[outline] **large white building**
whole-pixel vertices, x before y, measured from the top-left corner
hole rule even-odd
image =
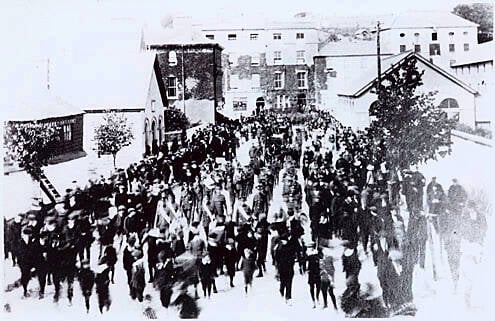
[[[446,67],[455,62],[458,57],[474,49],[477,43],[478,24],[469,21],[449,12],[435,11],[418,11],[379,17],[381,24],[380,29],[382,30],[380,34],[382,47],[387,51],[395,53],[399,53],[407,51],[413,51],[420,54],[424,57],[432,60],[435,64]]]
[[[274,108],[283,109],[309,105],[312,95],[309,86],[312,76],[313,57],[317,52],[320,41],[321,33],[314,22],[299,17],[287,22],[266,22],[261,23],[238,21],[231,23],[211,24],[198,26],[202,39],[220,44],[224,48],[225,60],[225,104],[222,112],[227,116],[237,118],[241,115],[249,115],[257,108]]]

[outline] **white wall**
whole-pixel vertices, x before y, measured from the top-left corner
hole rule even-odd
[[[416,94],[427,93],[431,91],[437,91],[434,100],[435,105],[439,105],[443,99],[450,98],[456,99],[460,108],[445,110],[449,113],[459,113],[459,122],[475,127],[475,110],[476,100],[475,96],[458,85],[439,74],[428,68],[422,63],[418,61],[417,66],[419,70],[426,70],[422,79],[423,85],[417,89]],[[356,128],[362,128],[369,123],[368,111],[371,104],[377,99],[377,95],[369,91],[358,98],[345,98],[339,99],[338,114],[342,118],[345,123]]]
[[[144,152],[144,113],[142,112],[125,112],[124,114],[128,122],[131,127],[134,139],[130,145],[123,148],[117,155],[117,166],[122,167],[126,166],[133,162],[139,161],[141,159]],[[104,119],[105,113],[84,113],[84,129],[83,148],[90,158],[96,157],[97,153],[95,152],[96,144],[94,137],[95,128],[103,123]]]
[[[392,29],[384,31],[380,34],[383,48],[388,52],[396,53],[400,53],[400,45],[405,45],[407,50],[414,50],[414,45],[418,43],[421,47],[421,55],[428,58],[433,57],[435,64],[445,67],[449,66],[451,60],[455,60],[459,55],[464,53],[464,44],[468,42],[471,51],[477,43],[477,27],[452,27],[450,28],[427,28],[405,29]],[[431,43],[440,44],[440,56],[430,56],[429,47]],[[455,52],[449,52],[449,44],[455,44]],[[437,41],[432,41],[432,33],[437,31]],[[453,31],[454,35],[448,35]],[[416,37],[414,33],[420,33]],[[399,36],[403,33],[404,37]],[[467,31],[467,35],[463,34]]]

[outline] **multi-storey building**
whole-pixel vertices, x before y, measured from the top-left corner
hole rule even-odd
[[[319,31],[314,23],[296,19],[290,22],[280,22],[267,24],[260,26],[253,25],[229,24],[200,26],[200,33],[204,40],[220,44],[224,49],[225,93],[225,101],[223,112],[226,116],[237,118],[241,115],[248,115],[258,108],[273,108],[281,110],[289,110],[302,109],[313,104],[312,84],[314,77],[313,56],[317,53],[319,40]]]
[[[478,24],[469,21],[449,12],[425,11],[421,12],[410,12],[385,16],[377,19],[381,21],[381,43],[384,49],[390,52],[397,53],[408,51],[413,51],[420,54],[437,65],[447,68],[450,64],[454,63],[459,56],[474,49],[477,44]]]
[[[163,44],[151,45],[149,49],[157,52],[145,105],[145,113],[144,138],[146,146],[160,145],[167,130],[164,125],[164,112],[166,108],[174,107],[183,111],[192,123],[215,123],[215,117],[218,107],[223,104],[223,92],[222,49],[218,44],[204,43],[192,43],[190,44]]]

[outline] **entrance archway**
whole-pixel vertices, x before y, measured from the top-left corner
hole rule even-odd
[[[306,108],[307,103],[306,94],[302,93],[297,96],[297,106],[299,110],[300,111],[301,111]]]
[[[261,110],[263,110],[265,107],[265,99],[262,97],[258,97],[256,100],[256,114],[259,114]]]

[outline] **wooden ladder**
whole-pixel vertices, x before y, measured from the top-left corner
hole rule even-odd
[[[61,197],[59,193],[47,177],[43,171],[42,171],[40,175],[39,176],[40,186],[43,191],[53,203],[57,203]]]

